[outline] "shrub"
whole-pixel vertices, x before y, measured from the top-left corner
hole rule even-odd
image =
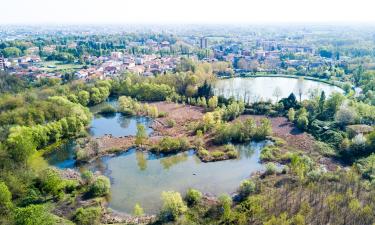
[[[167,127],[171,128],[175,126],[176,124],[175,120],[171,119],[167,119],[166,121]]]
[[[48,211],[45,206],[41,205],[30,205],[24,208],[18,208],[15,210],[14,217],[14,223],[17,225],[37,225],[35,224],[51,225],[55,224],[54,220],[52,216]]]
[[[189,148],[189,144],[186,138],[175,138],[171,137],[167,136],[169,137],[163,137],[159,142],[155,149],[159,152],[164,153],[173,153],[175,152],[187,150]]]
[[[77,225],[93,225],[100,224],[101,212],[101,208],[99,207],[93,207],[83,208],[81,207],[76,210],[74,217],[74,221],[75,221]]]
[[[323,142],[317,141],[314,144],[314,150],[319,152],[320,153],[325,156],[335,156],[336,154],[335,150],[329,145]]]
[[[286,143],[287,142],[283,139],[278,137],[273,137],[275,136],[271,137],[271,140],[274,144],[274,146],[281,147],[285,145]]]
[[[94,180],[94,175],[90,170],[86,170],[81,173],[81,177],[84,183],[87,184],[91,184]]]
[[[105,115],[112,114],[116,113],[117,109],[110,105],[107,105],[105,106],[101,109],[99,113]]]
[[[78,185],[79,187],[79,182],[75,180],[64,180],[63,183],[63,185],[65,192],[70,193],[77,189]]]
[[[265,165],[266,169],[265,174],[267,175],[271,175],[276,174],[278,169],[277,168],[275,164],[271,162],[270,162]]]
[[[297,127],[302,130],[306,130],[308,127],[309,122],[307,116],[299,116],[297,119]]]
[[[209,151],[208,151],[202,147],[200,147],[198,151],[198,155],[202,157],[204,157],[209,156],[210,152],[209,154]]]
[[[189,189],[188,190],[186,194],[185,199],[185,200],[189,206],[191,206],[196,204],[200,202],[202,197],[202,193],[197,190],[191,188]]]
[[[213,158],[218,159],[222,158],[225,154],[224,152],[219,151],[215,151],[211,153],[211,154]]]
[[[8,188],[8,187],[4,182],[0,182],[0,215],[4,214],[3,215],[8,213],[8,212],[12,206],[12,195]]]
[[[368,179],[372,182],[375,178],[375,153],[374,153],[369,156],[365,158],[363,158],[359,160],[355,163],[355,166],[362,175],[363,178]]]
[[[228,144],[224,145],[224,152],[236,151],[235,147],[233,147],[235,146],[231,144]]]
[[[272,128],[271,121],[265,118],[263,118],[259,127],[257,128],[255,136],[255,139],[259,140],[263,140],[268,136],[272,134]]]
[[[247,196],[255,191],[255,187],[256,187],[254,182],[251,180],[244,180],[241,184],[239,190],[239,195],[243,198]]]
[[[344,138],[341,133],[333,130],[328,130],[321,135],[321,139],[326,143],[327,143],[336,148],[338,148],[341,144]]]
[[[314,181],[318,181],[322,175],[322,172],[320,170],[314,169],[316,170],[312,170],[310,171],[306,174],[309,179],[309,180]]]
[[[134,207],[133,214],[136,216],[140,216],[144,215],[144,211],[142,207],[141,208],[140,204],[136,203]]]
[[[241,101],[237,102],[234,102],[229,105],[223,109],[222,119],[225,121],[230,121],[234,119],[243,113],[245,109],[245,106],[243,102]]]
[[[236,151],[231,151],[227,152],[227,154],[228,158],[233,159],[238,157],[238,152]]]
[[[346,104],[342,104],[344,105],[341,105],[338,111],[336,112],[335,117],[335,121],[342,126],[353,124],[356,120],[358,116],[357,113],[354,108],[351,107]]]
[[[89,159],[90,158],[90,154],[83,148],[78,148],[78,150],[76,152],[76,159],[79,161],[85,161]]]
[[[144,143],[147,138],[147,134],[145,126],[142,124],[137,124],[137,128],[135,144],[138,146],[140,146]]]
[[[294,108],[290,108],[288,111],[287,116],[288,116],[288,120],[291,122],[293,122],[295,118],[295,112]]]
[[[222,218],[223,220],[228,222],[228,221],[230,218],[232,213],[231,209],[232,203],[232,199],[227,195],[221,195],[219,198],[220,205],[222,209]]]
[[[210,110],[214,110],[218,105],[218,97],[216,96],[211,97],[208,101],[208,106]]]
[[[42,190],[46,193],[52,194],[53,196],[57,196],[62,189],[64,188],[63,183],[63,181],[57,171],[53,169],[48,168],[42,172],[41,180],[42,186]]]
[[[163,204],[161,212],[161,216],[163,220],[167,221],[171,220],[175,220],[181,215],[187,211],[187,207],[183,201],[181,196],[180,193],[171,191],[166,191],[168,192],[162,192],[162,196]]]
[[[110,190],[110,181],[107,177],[103,176],[98,176],[94,182],[90,185],[89,190],[91,196],[96,197],[100,197],[109,194]]]
[[[277,160],[280,152],[280,149],[278,147],[274,146],[265,146],[261,151],[260,155],[260,159],[263,161],[268,161]]]
[[[159,118],[164,117],[165,117],[169,114],[167,112],[161,111],[160,111],[158,115]]]

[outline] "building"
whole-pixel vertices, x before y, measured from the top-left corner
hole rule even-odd
[[[203,49],[208,48],[208,39],[205,37],[201,37],[200,40],[200,48]]]
[[[1,54],[0,57],[0,71],[4,71],[6,69],[5,60],[3,56]]]

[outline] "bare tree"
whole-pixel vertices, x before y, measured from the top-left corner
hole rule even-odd
[[[304,78],[302,77],[300,77],[297,82],[297,92],[299,97],[300,103],[302,100],[302,96],[304,92]]]
[[[274,89],[273,96],[276,97],[276,102],[278,102],[280,97],[281,97],[283,93],[282,92],[281,88],[278,86]]]

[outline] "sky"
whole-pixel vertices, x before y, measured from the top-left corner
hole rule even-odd
[[[191,24],[200,23],[210,24],[231,23],[302,23],[306,22],[325,23],[375,23],[375,0],[0,0],[0,23],[5,24],[120,24],[137,24],[141,23],[152,24],[172,24],[187,23]]]

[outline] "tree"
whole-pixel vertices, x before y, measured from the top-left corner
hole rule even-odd
[[[355,70],[353,74],[354,81],[357,86],[360,82],[363,76],[364,70],[365,72],[363,65],[359,65]]]
[[[206,81],[208,80],[205,80],[204,84],[202,86],[198,87],[197,93],[197,97],[206,97],[204,98],[209,99],[213,94],[212,86]]]
[[[243,198],[247,197],[247,196],[253,192],[254,192],[256,187],[254,182],[253,181],[248,179],[248,180],[243,181],[240,186],[239,191],[239,195]]]
[[[0,182],[0,215],[3,215],[8,213],[12,206],[12,195],[8,188],[8,187],[4,182]]]
[[[197,190],[191,188],[189,189],[188,190],[186,194],[185,199],[185,200],[189,206],[192,206],[200,202],[202,197],[202,193]]]
[[[290,108],[288,111],[287,116],[288,116],[288,120],[291,122],[293,122],[295,119],[295,112],[294,108]]]
[[[306,130],[308,127],[309,122],[307,116],[305,115],[299,115],[297,118],[297,127],[301,129],[302,130]]]
[[[287,218],[287,213],[282,213],[279,217],[275,217],[274,214],[268,221],[264,222],[264,225],[290,225],[291,223]]]
[[[81,177],[84,183],[87,184],[91,184],[94,180],[94,175],[90,170],[86,170],[81,173]]]
[[[335,121],[342,126],[344,126],[352,124],[356,121],[356,119],[358,116],[356,110],[351,107],[344,103],[345,104],[342,104],[337,112],[336,111],[335,117]]]
[[[275,98],[276,96],[276,102],[280,101],[279,100],[279,96],[280,98],[282,96],[282,92],[281,88],[277,86],[274,90],[273,95]]]
[[[79,92],[78,95],[78,102],[82,105],[84,106],[88,105],[88,104],[90,100],[90,93],[86,91],[83,90]]]
[[[329,116],[334,116],[339,108],[341,106],[345,99],[345,95],[344,97],[341,93],[335,92],[331,94],[329,99],[327,100],[325,106],[326,104],[326,112],[327,112]]]
[[[231,205],[232,207],[232,199],[227,195],[221,195],[219,198],[220,205],[222,209],[222,220],[226,222],[229,222],[230,219],[232,214]]]
[[[282,103],[283,103],[285,109],[293,108],[297,108],[297,103],[296,98],[294,94],[295,93],[291,93],[288,97],[289,98],[284,98],[279,101]]]
[[[161,215],[164,220],[175,220],[181,215],[187,211],[187,207],[183,201],[181,196],[180,193],[171,191],[166,191],[168,192],[162,192],[162,196],[163,204],[161,212]]]
[[[367,137],[368,143],[370,148],[374,151],[375,149],[375,131],[372,131]]]
[[[300,102],[302,102],[302,96],[304,92],[304,78],[302,77],[300,77],[297,82],[297,87],[296,85],[297,93],[298,93]]]
[[[56,196],[63,187],[63,185],[62,187],[63,181],[57,171],[53,169],[48,168],[42,172],[41,180],[42,182],[42,189],[45,193],[49,193],[55,196]]]
[[[20,49],[16,47],[6,47],[8,48],[4,48],[2,52],[3,52],[4,57],[8,58],[13,57],[19,57],[21,54],[22,53]]]
[[[96,180],[90,185],[89,190],[91,196],[96,197],[100,197],[109,194],[110,190],[110,180],[106,177],[101,175],[96,178]]]
[[[141,208],[140,204],[136,203],[134,207],[133,214],[133,215],[137,216],[141,216],[144,215],[144,211],[142,207]]]
[[[78,225],[95,225],[100,224],[101,210],[101,208],[99,207],[93,207],[83,208],[81,207],[77,209],[74,216],[74,220],[77,224]]]
[[[272,125],[270,120],[266,118],[262,118],[264,119],[261,119],[261,123],[259,127],[258,127],[256,131],[256,136],[254,137],[258,140],[263,140],[268,136],[272,134]]]
[[[323,114],[324,108],[326,97],[325,92],[323,91],[322,90],[321,95],[319,99],[319,111],[320,115],[322,112]]]
[[[211,111],[213,111],[218,105],[218,97],[216,96],[211,97],[208,101],[208,106]]]
[[[143,124],[137,124],[137,130],[135,144],[138,146],[142,146],[144,143],[147,137],[147,135],[145,127]]]
[[[33,134],[31,129],[27,127],[23,127],[17,126],[18,127],[13,127],[10,129],[10,133],[7,140],[8,149],[11,156],[15,161],[16,162],[22,163],[26,163],[27,160],[36,150],[37,145],[34,140]]]

